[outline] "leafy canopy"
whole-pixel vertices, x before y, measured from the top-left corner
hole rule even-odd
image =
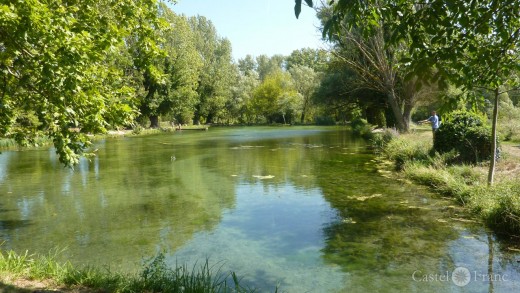
[[[116,68],[107,66],[124,39],[132,34],[137,36],[147,55],[154,55],[158,50],[153,39],[149,37],[153,27],[161,25],[156,17],[157,4],[155,0],[149,0],[19,1],[10,0],[0,3],[0,120],[0,136],[13,138],[21,145],[35,144],[35,137],[45,135],[52,138],[61,162],[68,165],[77,163],[81,154],[90,146],[90,140],[85,134],[105,132],[113,117],[124,117],[119,122],[130,122],[134,112],[131,106],[135,95],[132,89],[122,85],[122,72]]]

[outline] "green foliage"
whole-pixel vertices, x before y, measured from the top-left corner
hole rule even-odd
[[[399,134],[395,129],[387,128],[382,131],[383,132],[374,133],[374,134],[370,141],[371,142],[371,146],[375,149],[376,153],[379,153],[384,150],[384,149],[392,140],[396,139],[399,135]]]
[[[350,124],[353,133],[366,139],[371,139],[373,136],[373,126],[370,124],[364,119],[358,117],[358,118],[353,119]]]
[[[364,97],[359,99],[355,92],[351,90],[355,87],[355,74],[345,66],[336,62],[332,62],[329,67],[322,75],[320,79],[320,84],[313,94],[312,99],[313,104],[321,107],[325,112],[334,113],[336,117],[341,117],[342,120],[351,120],[362,115],[362,107],[364,107],[366,102],[372,102]]]
[[[517,235],[520,231],[520,183],[516,182],[505,182],[493,187],[481,186],[475,190],[475,201],[470,205],[472,209],[482,215],[488,225],[495,230],[498,234],[511,235]]]
[[[299,107],[299,101],[297,92],[295,91],[292,79],[289,73],[280,71],[274,73],[267,76],[263,82],[255,89],[249,106],[257,117],[260,116],[266,119],[268,123],[278,122],[279,123],[283,122],[290,123],[290,121]]]
[[[138,68],[144,76],[143,87],[147,90],[141,95],[140,112],[146,117],[152,117],[151,121],[156,117],[161,115],[170,114],[178,119],[184,118],[186,112],[193,112],[198,99],[198,95],[196,91],[198,84],[198,80],[202,64],[201,58],[197,52],[195,44],[195,34],[190,26],[186,17],[177,15],[164,4],[159,4],[159,15],[168,26],[162,27],[157,27],[155,33],[158,37],[158,42],[165,54],[156,56],[150,60],[161,75],[158,78],[150,73],[147,67],[143,68]],[[138,54],[133,58],[139,58],[139,48],[135,48],[133,53]],[[159,125],[151,125],[155,128]]]
[[[442,154],[428,152],[431,148],[431,142],[415,134],[395,137],[382,148],[380,155],[386,159],[392,160],[397,166],[401,166],[404,175],[416,182],[430,187],[436,192],[453,198],[467,207],[486,222],[489,227],[499,234],[510,235],[520,235],[520,184],[515,181],[502,181],[492,186],[487,185],[485,176],[483,172],[471,165],[451,165],[456,155],[454,151]]]
[[[256,70],[257,65],[255,59],[251,56],[253,55],[248,54],[245,58],[241,59],[238,60],[238,64],[237,65],[239,70],[241,74],[245,76],[249,76],[253,74]]]
[[[448,113],[457,110],[466,110],[476,112],[481,112],[485,111],[486,103],[485,97],[480,93],[473,91],[465,90],[461,88],[457,88],[453,85],[449,85],[447,89],[444,90],[440,97],[440,107],[437,108],[439,112],[444,113]]]
[[[499,124],[498,129],[500,136],[506,141],[512,140],[516,141],[520,140],[520,108],[514,105],[508,94],[504,94],[500,100],[500,104],[501,114],[499,117]]]
[[[186,266],[182,266],[172,269],[166,265],[164,254],[159,254],[146,264],[139,277],[133,285],[134,289],[131,291],[136,291],[141,292],[145,291],[160,292],[182,292],[186,291],[193,292],[219,292],[227,289],[227,285],[221,274],[217,270],[215,279],[207,260],[200,270],[194,269],[190,271]],[[239,286],[237,282],[236,286]]]
[[[520,184],[517,182],[501,182],[493,186],[486,185],[484,175],[470,166],[452,166],[441,168],[437,168],[429,166],[415,162],[417,163],[407,163],[405,167],[405,174],[410,178],[417,182],[431,187],[437,192],[445,195],[454,197],[459,203],[463,204],[482,219],[490,227],[498,234],[505,235],[520,235]]]
[[[400,137],[396,139],[392,139],[387,143],[383,147],[382,153],[389,159],[395,162],[395,166],[397,170],[402,170],[405,166],[407,162],[422,161],[427,160],[429,153],[431,149],[431,142],[426,141],[422,140],[411,139],[410,137]]]
[[[229,116],[234,118],[240,123],[247,123],[252,122],[253,110],[250,106],[254,91],[259,84],[259,80],[255,71],[247,71],[247,72],[238,76],[238,81],[232,89],[232,98],[227,102],[226,107]]]
[[[379,128],[383,128],[387,126],[387,122],[385,114],[385,109],[381,107],[376,107],[370,106],[372,107],[367,107],[365,111],[367,119],[368,122],[375,125]]]
[[[301,0],[297,0],[296,2],[295,0],[295,4],[294,11],[297,18],[298,18],[301,12],[301,4],[302,4]],[[313,5],[313,4],[312,0],[305,0],[308,6],[312,7]]]
[[[485,118],[481,115],[465,111],[455,111],[445,116],[440,127],[436,132],[434,138],[434,148],[437,152],[444,153],[454,150],[458,153],[460,162],[472,163],[476,163],[490,158],[492,153],[491,148],[491,129],[487,124]]]
[[[263,81],[269,76],[283,69],[283,64],[285,61],[285,57],[281,55],[274,55],[270,57],[264,54],[263,54],[256,57],[256,62],[257,66],[256,69],[258,73],[260,80]]]
[[[289,70],[296,66],[305,66],[311,68],[316,72],[324,72],[326,69],[330,60],[330,53],[322,49],[303,48],[298,50],[294,50],[286,59],[286,69]]]
[[[336,123],[334,117],[330,116],[317,116],[315,119],[316,126],[317,125],[335,125]]]
[[[87,133],[103,133],[110,123],[130,123],[134,113],[128,105],[133,97],[134,92],[124,85],[123,72],[106,64],[112,64],[113,50],[117,49],[125,38],[132,34],[138,36],[138,40],[149,44],[147,52],[151,54],[156,52],[153,41],[148,37],[147,32],[151,26],[157,25],[155,0],[91,1],[70,2],[64,1],[7,1],[0,4],[0,81],[0,110],[0,136],[13,138],[21,145],[34,144],[35,137],[48,136],[53,140],[61,162],[67,165],[72,165],[78,162],[80,155],[89,147],[90,143]]]
[[[470,6],[466,0],[449,1],[439,0],[430,1],[427,5],[416,5],[409,1],[358,1],[340,0],[334,2],[331,12],[324,25],[323,33],[332,39],[345,27],[349,29],[363,27],[363,34],[367,36],[373,34],[384,23],[386,28],[391,28],[391,43],[396,44],[403,40],[407,41],[409,55],[402,56],[401,63],[410,65],[413,69],[410,76],[427,72],[434,68],[438,70],[432,77],[433,82],[437,82],[444,76],[457,85],[473,88],[480,86],[491,88],[514,82],[514,71],[518,69],[518,39],[520,35],[520,3],[515,0],[480,0],[472,1]],[[296,4],[301,6],[301,0],[297,0]]]
[[[492,145],[494,149],[491,153],[496,153],[496,136],[498,109],[498,97],[504,90],[518,87],[520,83],[518,76],[519,65],[518,58],[520,50],[520,0],[476,0],[469,3],[465,0],[446,1],[442,0],[432,0],[425,4],[417,4],[410,1],[382,1],[378,0],[362,1],[339,0],[329,2],[333,5],[324,23],[323,34],[333,40],[344,35],[344,31],[361,29],[361,35],[365,40],[384,30],[386,36],[389,36],[387,45],[378,47],[387,49],[392,47],[402,45],[407,46],[405,51],[396,51],[398,62],[388,68],[407,68],[404,80],[409,81],[419,77],[418,86],[424,77],[434,84],[443,84],[448,81],[459,87],[470,89],[484,88],[494,92],[494,107],[492,123]],[[398,128],[406,130],[398,114],[399,107],[392,103],[392,97],[389,101],[395,114]],[[496,158],[492,156],[487,183],[492,184]],[[296,7],[301,7],[301,0],[296,0]],[[414,95],[406,95],[410,99]],[[408,113],[403,113],[406,118]]]
[[[320,76],[315,70],[310,67],[299,65],[294,65],[289,71],[294,82],[294,86],[297,91],[301,96],[301,102],[299,103],[300,107],[296,110],[301,113],[300,123],[305,123],[305,120],[309,111],[312,106],[312,96],[319,85],[320,81]]]
[[[467,203],[470,198],[469,187],[462,182],[459,177],[455,176],[445,169],[438,169],[430,167],[416,161],[417,162],[409,162],[405,164],[403,169],[406,176],[418,183],[431,187],[436,192],[443,195],[454,197],[459,203],[463,204]]]
[[[381,19],[374,20],[375,24],[367,24],[366,21],[360,22],[354,21],[357,17],[355,9],[338,12],[338,7],[343,5],[341,0],[338,4],[331,4],[320,9],[318,16],[326,28],[327,24],[337,17],[336,13],[340,13],[344,18],[338,30],[331,34],[329,39],[334,45],[332,62],[334,63],[332,70],[336,71],[342,67],[345,73],[349,73],[350,77],[340,84],[344,89],[348,102],[357,104],[363,109],[384,109],[388,107],[396,127],[403,131],[408,131],[410,123],[410,114],[422,94],[427,91],[428,87],[422,87],[424,81],[422,76],[413,76],[405,78],[409,71],[408,63],[400,61],[400,57],[408,55],[406,40],[394,43],[390,42],[390,31],[394,30],[395,23]],[[380,8],[381,2],[366,1],[361,4],[356,1],[350,1],[354,5],[363,6],[362,11],[376,11]],[[382,127],[386,125],[386,119],[375,119],[368,121]]]
[[[232,88],[237,79],[238,71],[237,67],[232,63],[231,49],[232,51],[230,40],[218,36],[216,29],[211,21],[202,16],[188,18],[190,25],[195,34],[195,42],[197,53],[201,56],[203,64],[199,75],[197,91],[197,102],[195,106],[194,121],[196,125],[200,121],[208,123],[216,122],[224,116],[226,105],[232,97]]]
[[[16,277],[28,277],[41,280],[51,278],[62,283],[73,270],[70,263],[59,264],[56,260],[60,252],[61,251],[55,250],[46,255],[37,256],[30,254],[27,250],[22,254],[18,254],[13,251],[4,251],[0,250],[0,269],[1,275],[6,274]]]

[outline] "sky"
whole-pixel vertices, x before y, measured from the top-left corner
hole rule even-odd
[[[175,13],[191,16],[201,15],[211,20],[217,31],[219,36],[228,38],[231,42],[233,50],[233,58],[237,61],[249,54],[255,57],[264,54],[271,56],[276,54],[289,55],[294,50],[308,47],[313,48],[323,48],[324,45],[321,40],[321,34],[317,28],[319,23],[314,10],[302,4],[302,12],[297,20],[294,14],[294,0],[178,0],[176,4],[170,6]]]

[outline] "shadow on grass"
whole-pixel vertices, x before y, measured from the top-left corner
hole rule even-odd
[[[52,292],[50,291],[44,291],[32,289],[22,288],[17,287],[13,285],[7,284],[0,282],[0,292],[3,293],[24,293],[43,292]]]
[[[96,291],[83,288],[72,289],[46,288],[42,288],[39,286],[34,286],[28,285],[26,286],[18,284],[7,284],[3,282],[0,282],[0,293],[58,293],[78,293],[101,292],[105,292],[100,290]]]

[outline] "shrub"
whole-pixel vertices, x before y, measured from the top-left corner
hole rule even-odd
[[[404,166],[407,162],[419,161],[423,161],[429,159],[429,152],[431,147],[431,143],[427,141],[417,140],[412,137],[408,136],[399,136],[399,137],[388,142],[386,146],[383,151],[386,157],[391,160],[395,162],[395,166],[397,170],[402,170]]]
[[[374,133],[373,136],[370,141],[371,142],[371,146],[374,148],[376,153],[381,153],[389,142],[399,137],[399,133],[394,129],[388,128],[386,128],[381,131],[377,132]]]
[[[460,161],[466,163],[476,163],[490,158],[492,153],[491,148],[491,130],[484,117],[475,113],[464,111],[456,111],[446,115],[443,123],[435,133],[434,142],[434,149],[440,153],[445,153],[454,150],[458,153]]]
[[[500,98],[500,114],[498,118],[498,126],[497,124],[498,131],[505,141],[518,140],[520,139],[520,126],[518,122],[520,119],[520,108],[517,104],[516,107],[508,94],[503,94]]]
[[[315,118],[315,121],[316,125],[335,125],[336,123],[334,118],[330,116],[319,116]]]
[[[472,192],[473,196],[471,205],[470,206],[473,211],[479,213],[486,222],[496,233],[504,235],[519,235],[520,231],[520,183],[511,181],[513,182],[502,182],[491,187],[485,185],[479,186]]]
[[[140,124],[136,124],[133,128],[132,130],[132,134],[138,135],[139,133],[140,135],[143,130],[143,128]]]
[[[360,118],[356,118],[351,121],[351,126],[353,133],[362,137],[366,139],[371,139],[373,136],[372,129],[372,125],[368,123],[365,119]]]

